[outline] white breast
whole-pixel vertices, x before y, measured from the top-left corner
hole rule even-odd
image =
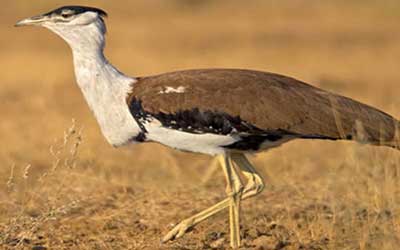
[[[84,56],[74,54],[75,71],[78,83],[90,108],[93,112],[100,126],[102,133],[109,143],[115,146],[123,145],[127,143],[141,131],[130,112],[126,102],[126,98],[130,91],[136,79],[125,76],[108,63],[104,58],[87,58]]]

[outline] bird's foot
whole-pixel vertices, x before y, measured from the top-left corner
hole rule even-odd
[[[177,239],[183,236],[188,230],[194,226],[193,220],[189,219],[185,219],[187,220],[184,220],[177,225],[164,236],[162,240],[162,243],[165,243],[172,240]]]

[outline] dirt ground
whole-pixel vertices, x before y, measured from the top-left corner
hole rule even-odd
[[[31,1],[16,0],[3,3],[0,9],[0,141],[0,249],[28,249],[35,250],[58,249],[150,249],[229,249],[228,212],[224,211],[194,228],[182,238],[162,245],[160,239],[179,221],[225,198],[225,182],[221,171],[210,166],[211,159],[207,156],[178,152],[156,144],[148,144],[116,149],[106,143],[75,82],[70,51],[63,41],[44,29],[28,27],[15,29],[12,25],[19,19],[45,12],[62,4],[85,4],[103,8],[109,12],[106,56],[122,71],[135,77],[180,69],[214,67],[249,68],[286,74],[377,107],[400,118],[400,73],[398,69],[400,54],[400,1],[308,1],[304,0],[260,1],[213,1],[209,0],[133,1]],[[390,149],[359,145],[345,142],[296,141],[270,151],[251,156],[251,160],[266,179],[266,190],[258,197],[242,202],[242,223],[243,249],[273,250],[312,249],[398,249],[400,242],[400,152]]]

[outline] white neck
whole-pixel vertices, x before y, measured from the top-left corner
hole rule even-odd
[[[84,26],[77,27],[76,29],[60,30],[54,31],[66,40],[72,50],[76,79],[90,108],[94,113],[104,135],[110,144],[117,146],[125,144],[139,133],[140,129],[131,114],[126,101],[126,97],[130,92],[135,79],[124,75],[108,62],[103,53],[105,42],[104,36],[105,30],[104,24],[101,20]]]

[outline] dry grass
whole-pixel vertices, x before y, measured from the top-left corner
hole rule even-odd
[[[227,247],[227,216],[226,212],[200,225],[182,239],[170,244],[160,245],[158,240],[174,223],[224,198],[224,180],[218,171],[206,185],[200,183],[207,169],[209,157],[172,151],[159,145],[142,145],[116,150],[106,144],[74,81],[70,52],[65,44],[49,32],[33,28],[15,29],[11,26],[17,19],[42,12],[54,7],[54,1],[15,1],[3,2],[0,11],[0,83],[1,110],[0,137],[3,144],[0,154],[0,249],[223,249]],[[400,118],[398,59],[400,55],[400,34],[398,30],[400,7],[398,1],[257,1],[237,1],[155,0],[151,1],[79,1],[105,8],[110,13],[107,55],[123,71],[132,75],[144,75],[185,68],[220,67],[250,68],[283,73],[379,107]],[[246,249],[397,249],[400,242],[400,154],[394,150],[337,142],[298,141],[252,157],[254,163],[267,179],[267,188],[261,196],[243,203],[243,232]]]

